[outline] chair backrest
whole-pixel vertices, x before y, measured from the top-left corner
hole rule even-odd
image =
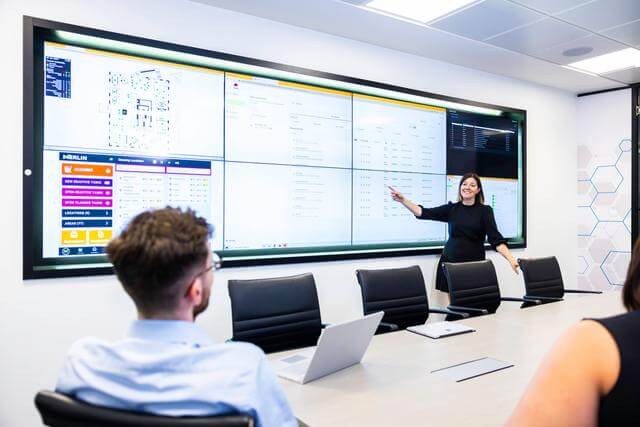
[[[311,273],[294,276],[246,280],[228,280],[228,290],[231,301],[233,330],[233,340],[250,342],[259,346],[267,353],[316,345],[322,329],[321,317],[315,281]]]
[[[551,257],[520,259],[519,264],[522,271],[526,290],[526,295],[548,297],[562,298],[564,295],[564,287],[560,267],[555,256],[549,256]]]
[[[494,313],[500,305],[500,291],[495,269],[491,260],[485,260],[481,261],[456,263],[444,263],[444,270],[449,289],[450,301],[452,305],[482,309],[486,309],[490,313]]]
[[[404,268],[366,270],[360,269],[355,272],[361,289],[364,313],[365,315],[379,311],[385,311],[382,321],[398,325],[401,329],[426,322],[429,308],[424,279],[420,268],[416,265]]]
[[[39,391],[35,398],[35,404],[41,416],[44,425],[52,427],[181,427],[254,427],[254,419],[248,415],[228,415],[208,417],[167,417],[141,413],[131,412],[95,406],[81,402],[59,393],[48,391]]]

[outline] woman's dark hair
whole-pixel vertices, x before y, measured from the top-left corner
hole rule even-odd
[[[637,239],[634,245],[628,269],[626,278],[622,292],[623,300],[624,305],[628,311],[640,310],[640,239]]]
[[[476,173],[470,172],[462,176],[459,183],[458,194],[458,202],[462,201],[461,189],[463,182],[469,178],[473,178],[476,182],[479,190],[475,197],[475,203],[484,204],[484,196],[481,181],[479,176]]]

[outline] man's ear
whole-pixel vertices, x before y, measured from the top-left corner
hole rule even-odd
[[[202,300],[203,292],[203,283],[200,277],[196,277],[189,286],[186,296],[190,301],[193,305],[197,305],[201,304]]]

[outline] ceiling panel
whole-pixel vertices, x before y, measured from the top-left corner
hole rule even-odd
[[[621,26],[602,32],[603,35],[627,44],[631,46],[640,47],[640,20],[638,20],[622,26]]]
[[[448,16],[435,22],[430,23],[429,26],[476,40],[483,40],[487,38],[521,26],[544,18],[544,15],[521,6],[504,0],[487,0]]]
[[[578,26],[597,32],[631,22],[640,19],[640,0],[597,0],[559,14],[556,17]]]
[[[588,36],[590,33],[565,23],[550,18],[546,18],[530,25],[502,34],[490,39],[485,42],[504,48],[527,54],[540,51],[557,45]]]
[[[576,93],[581,93],[619,87],[619,82],[566,69],[549,61],[464,37],[431,27],[393,18],[387,15],[373,12],[353,5],[359,0],[342,1],[338,0],[191,0],[196,2],[291,25],[391,49],[425,58],[433,59],[469,68],[558,88]],[[312,43],[308,49],[308,60],[291,64],[347,75],[353,70],[352,66],[370,59],[365,46],[361,49],[354,45],[331,43],[319,45]],[[371,72],[362,71],[357,77],[387,82],[383,76],[394,74],[372,70]],[[291,59],[284,51],[281,56],[273,55],[261,58],[290,64]],[[438,85],[429,81],[420,89],[438,92]],[[591,34],[585,31],[570,35],[570,41]],[[334,58],[340,56],[341,61],[327,62],[324,58]],[[392,84],[402,84],[402,80],[393,79]],[[540,34],[544,35],[546,28],[539,27]],[[424,72],[428,74],[432,70],[430,65]],[[238,31],[247,32],[245,27],[239,27]],[[279,40],[279,32],[271,37]],[[559,44],[568,40],[553,40]],[[344,53],[350,49],[355,49],[349,54]],[[389,69],[394,69],[393,64],[389,64]],[[435,64],[433,70],[438,69]]]
[[[640,68],[629,68],[631,69],[622,70],[610,73],[605,74],[606,77],[619,82],[627,84],[631,84],[640,82]]]
[[[555,14],[578,6],[589,2],[594,0],[510,0],[515,2],[529,7],[544,13],[549,14]]]
[[[624,49],[628,47],[627,45],[620,43],[598,35],[589,35],[589,36],[554,46],[551,48],[531,52],[532,55],[555,63],[564,65],[585,59]],[[590,52],[579,55],[570,55],[572,51],[588,50],[583,48],[588,48],[592,49]],[[566,51],[568,55],[562,54]]]

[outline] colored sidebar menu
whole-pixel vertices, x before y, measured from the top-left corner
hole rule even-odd
[[[113,233],[112,211],[113,205],[113,179],[114,163],[61,162],[62,181],[61,186],[61,237],[59,255],[95,255],[104,253],[104,247],[112,237]]]

